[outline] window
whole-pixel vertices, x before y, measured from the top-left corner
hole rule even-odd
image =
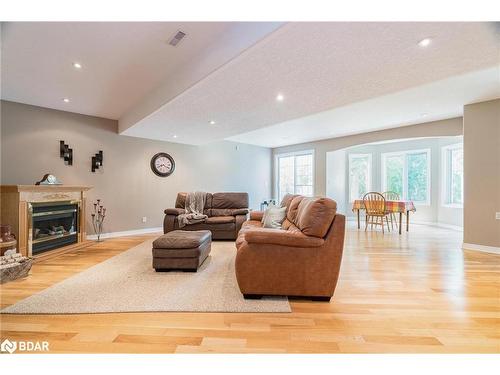
[[[382,191],[392,191],[398,193],[402,199],[407,199],[422,204],[430,205],[430,150],[419,150],[382,154]]]
[[[442,151],[443,169],[444,173],[442,173],[444,181],[443,182],[443,205],[450,206],[462,207],[463,203],[463,146],[461,143],[443,147]]]
[[[281,155],[277,155],[277,178],[278,198],[280,202],[286,194],[299,194],[307,196],[313,196],[313,166],[314,164],[313,151],[303,151],[303,152]]]
[[[349,200],[352,202],[357,199],[361,199],[364,195],[371,190],[371,180],[372,158],[372,154],[349,154]]]

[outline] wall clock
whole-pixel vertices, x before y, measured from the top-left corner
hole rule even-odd
[[[169,154],[161,152],[153,156],[150,163],[151,168],[154,173],[158,176],[162,177],[166,177],[170,175],[174,172],[175,168],[175,163],[173,158]]]

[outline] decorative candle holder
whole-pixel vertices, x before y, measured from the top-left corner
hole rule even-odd
[[[93,211],[91,215],[92,219],[92,222],[95,234],[97,235],[97,242],[101,242],[102,240],[100,238],[102,231],[103,222],[106,216],[106,208],[104,208],[101,204],[101,200],[97,198],[97,201],[93,203]]]

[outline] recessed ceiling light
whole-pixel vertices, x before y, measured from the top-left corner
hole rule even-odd
[[[431,38],[425,38],[418,42],[418,45],[421,47],[426,47],[430,45],[432,40]]]
[[[211,125],[215,125],[217,123],[213,120],[212,120],[208,123]]]
[[[173,135],[173,138],[177,138],[177,135]]]
[[[65,98],[62,100],[66,103],[69,103],[71,101],[67,98]]]
[[[420,116],[422,117],[427,117],[428,115],[429,114],[425,113]]]
[[[77,69],[81,69],[82,67],[82,65],[81,64],[77,62],[73,62],[73,67]]]
[[[282,102],[284,100],[284,96],[282,94],[278,94],[276,97],[276,100]]]

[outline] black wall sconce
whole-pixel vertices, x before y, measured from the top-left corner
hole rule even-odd
[[[62,140],[60,140],[60,157],[64,159],[64,162],[68,165],[72,165],[73,159],[73,152],[72,148],[69,148],[69,145],[65,144],[66,143]]]
[[[95,172],[99,167],[103,166],[103,151],[101,150],[93,156],[92,155],[91,162],[91,166],[92,172]]]

